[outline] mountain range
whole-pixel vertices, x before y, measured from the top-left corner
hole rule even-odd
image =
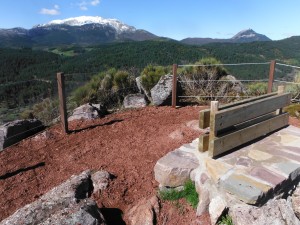
[[[0,29],[0,47],[42,47],[47,46],[74,45],[95,45],[107,43],[130,41],[143,41],[147,40],[164,39],[145,30],[135,28],[115,19],[105,19],[101,17],[82,16],[80,17],[70,18],[62,20],[54,20],[49,22],[49,23],[37,25],[30,29],[19,28],[5,29]],[[211,43],[241,43],[257,41],[272,41],[264,35],[257,33],[251,29],[248,29],[240,32],[231,38],[227,39],[197,38],[188,38],[181,40],[182,44],[201,45]]]

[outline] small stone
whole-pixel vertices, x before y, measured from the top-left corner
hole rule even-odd
[[[157,218],[156,218],[159,213],[160,210],[159,201],[157,197],[158,196],[154,196],[150,199],[143,199],[136,204],[132,209],[130,209],[127,215],[130,225],[153,225]]]

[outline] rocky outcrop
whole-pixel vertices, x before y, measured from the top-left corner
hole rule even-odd
[[[99,171],[93,175],[90,170],[82,172],[80,175],[73,176],[67,181],[51,190],[36,201],[18,210],[12,215],[0,223],[0,225],[7,225],[20,224],[24,225],[28,224],[50,224],[79,224],[102,225],[106,224],[104,219],[99,210],[96,203],[92,200],[88,199],[94,191],[98,191],[106,187],[110,177],[108,173],[104,171]],[[94,188],[93,182],[93,178],[96,184]]]
[[[139,108],[146,107],[147,105],[146,99],[144,94],[128,94],[124,99],[124,100],[123,104],[124,108]]]
[[[106,109],[99,104],[93,104],[87,103],[73,110],[72,116],[69,117],[68,120],[69,121],[83,119],[95,119],[99,117],[105,116],[107,113]]]
[[[157,106],[164,105],[169,105],[171,104],[172,92],[172,87],[173,75],[167,74],[169,75],[166,75],[162,76],[158,82],[151,90],[152,103]]]
[[[255,225],[274,225],[272,224],[281,225],[288,225],[286,224],[295,225],[299,225],[300,222],[295,215],[292,208],[292,204],[290,198],[286,199],[288,200],[283,199],[275,200],[271,200],[265,205],[259,208],[259,207],[252,206],[245,204],[239,204],[234,206],[230,208],[229,213],[233,221],[233,224],[238,225],[246,225],[250,224]]]
[[[168,154],[163,157],[159,159],[154,168],[155,180],[159,182],[161,186],[172,187],[176,187],[184,185],[185,182],[190,179],[190,175],[191,171],[199,166],[199,161],[193,153],[184,151],[180,149],[178,149],[168,153]]]
[[[20,141],[23,139],[33,135],[40,131],[44,129],[42,122],[36,119],[31,119],[27,120],[18,120],[7,123],[1,126],[0,127],[0,151],[7,147]]]
[[[159,213],[160,209],[159,201],[157,197],[158,196],[154,196],[150,199],[144,199],[137,203],[128,213],[128,220],[130,223],[130,225],[151,225],[155,224],[155,221],[157,221],[157,217]]]

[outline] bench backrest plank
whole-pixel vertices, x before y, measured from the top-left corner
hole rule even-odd
[[[220,137],[216,137],[209,141],[209,155],[213,157],[217,156],[223,153],[250,141],[256,139],[269,133],[273,131],[281,128],[288,125],[288,121],[289,117],[287,113],[282,114],[274,116],[274,117],[256,124],[250,126],[245,128]]]
[[[219,107],[218,102],[213,100],[211,103],[211,108],[200,112],[200,119],[199,124],[200,128],[210,127],[209,135],[207,134],[199,138],[199,151],[204,151],[209,150],[209,154],[214,157],[257,138],[288,125],[288,113],[282,113],[282,108],[290,104],[291,94],[287,93],[283,93],[283,89],[279,89],[279,91],[261,96],[225,105]]]
[[[227,109],[233,107],[241,105],[247,103],[273,96],[277,95],[276,91],[272,93],[266,94],[259,96],[246,99],[231,103],[222,105],[219,108],[219,110]],[[210,109],[200,110],[199,123],[199,127],[202,129],[204,129],[210,126],[210,119],[209,121],[210,115]]]
[[[222,110],[217,111],[215,115],[215,125],[214,129],[216,133],[221,130],[257,117],[270,113],[286,106],[290,103],[291,97],[290,93],[285,93],[287,94],[277,95],[262,99],[252,102],[237,106]]]

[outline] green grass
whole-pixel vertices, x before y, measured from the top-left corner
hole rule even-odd
[[[218,223],[218,225],[234,225],[231,217],[227,214],[227,215],[222,217],[221,219]]]
[[[180,191],[173,189],[166,191],[160,191],[159,194],[161,198],[161,199],[166,200],[172,201],[176,201],[182,198],[186,199],[187,203],[188,201],[194,209],[197,207],[199,199],[198,197],[198,193],[196,191],[195,184],[190,180],[188,180],[184,185],[184,190]]]

